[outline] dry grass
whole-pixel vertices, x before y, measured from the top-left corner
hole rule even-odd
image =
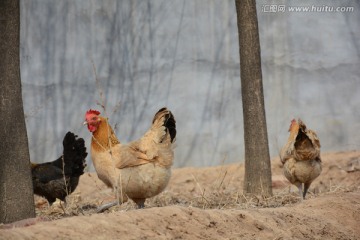
[[[200,183],[197,182],[199,190],[192,194],[184,195],[178,192],[167,190],[156,196],[147,200],[145,204],[147,208],[170,206],[175,206],[194,207],[202,209],[243,209],[266,208],[274,208],[296,204],[301,201],[297,191],[291,192],[289,187],[285,187],[280,190],[276,190],[272,197],[267,197],[244,195],[241,191],[237,191],[231,186],[224,186],[220,187],[215,185],[208,187],[202,188]],[[41,206],[37,208],[37,215],[44,220],[52,220],[75,216],[88,216],[96,213],[97,207],[103,203],[95,200],[91,202],[82,200],[80,194],[73,194],[67,197],[67,204],[56,202],[49,208],[47,202]],[[346,187],[338,185],[330,185],[328,191],[318,193],[308,192],[307,199],[318,197],[323,195],[341,192],[350,192],[356,190],[356,187]],[[110,208],[107,212],[123,211],[136,210],[136,204],[130,200],[121,205]],[[36,197],[36,201],[41,203],[41,198]]]
[[[289,193],[288,188],[278,192],[271,197],[247,196],[241,193],[229,191],[204,191],[202,195],[194,196],[192,198],[184,197],[177,193],[166,191],[146,201],[146,208],[170,206],[175,206],[194,207],[204,209],[243,209],[266,208],[274,208],[291,205],[301,201],[296,191],[291,193]],[[57,201],[50,208],[46,202],[43,206],[37,209],[37,216],[41,217],[44,220],[53,220],[75,216],[88,216],[96,213],[98,205],[96,202],[89,202],[83,201],[79,195],[70,195],[67,199],[67,204],[61,203]],[[306,199],[318,197],[322,195],[338,192],[350,192],[355,190],[354,188],[338,187],[333,187],[331,191],[318,194],[309,193]],[[110,208],[107,212],[136,210],[136,203],[129,201],[121,205]],[[37,202],[41,201],[38,197]]]
[[[39,197],[35,196],[35,202],[37,203],[36,214],[37,216],[46,221],[49,220],[54,220],[68,217],[77,216],[84,216],[91,215],[95,213],[98,205],[94,202],[86,202],[81,199],[80,195],[76,194],[72,194],[67,197],[67,201],[68,202],[64,203],[58,200],[51,206],[48,205],[47,201]]]
[[[290,187],[288,182],[279,178],[274,177],[276,185],[273,189],[274,195],[271,197],[267,197],[244,195],[242,190],[243,180],[243,165],[224,165],[216,167],[196,169],[196,168],[179,169],[174,171],[172,179],[167,189],[160,194],[152,198],[146,200],[145,204],[146,208],[173,206],[193,207],[203,209],[243,209],[266,208],[274,208],[293,205],[300,202],[297,189],[293,186]],[[358,183],[360,179],[360,171],[352,172],[349,173],[343,170],[347,166],[348,160],[351,157],[360,155],[356,152],[349,152],[347,158],[342,157],[339,160],[337,156],[333,154],[328,160],[325,158],[322,174],[311,187],[305,199],[315,198],[330,194],[348,192],[359,191],[360,187]],[[97,206],[102,205],[104,200],[114,199],[115,193],[108,192],[104,192],[104,187],[97,184],[99,181],[95,175],[87,174],[85,180],[90,187],[90,192],[102,192],[102,195],[92,198],[82,199],[81,195],[74,193],[67,197],[67,205],[62,209],[59,203],[55,202],[53,206],[49,207],[46,201],[42,200],[45,204],[41,204],[41,198],[37,196],[35,202],[40,203],[37,209],[37,215],[47,220],[50,220],[73,216],[89,215],[96,214],[96,210]],[[136,204],[130,200],[121,205],[110,208],[107,212],[122,211],[127,211],[136,209]],[[278,177],[283,170],[273,162],[273,173]],[[336,168],[332,167],[335,162],[338,167]]]

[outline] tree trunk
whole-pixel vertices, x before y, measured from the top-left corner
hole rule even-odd
[[[0,3],[0,98],[0,114],[1,118],[0,139],[0,223],[7,223],[35,216],[33,190],[30,166],[28,143],[23,109],[20,74],[20,58],[19,54],[20,44],[20,9],[19,0],[1,0]]]
[[[240,54],[241,85],[243,108],[244,130],[245,156],[245,169],[244,192],[259,195],[268,196],[272,196],[271,173],[271,169],[268,142],[263,91],[261,65],[260,46],[256,8],[256,0],[235,0],[237,14]]]

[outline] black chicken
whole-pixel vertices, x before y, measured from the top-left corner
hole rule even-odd
[[[56,160],[51,162],[41,163],[42,164],[31,163],[32,177],[34,193],[35,194],[46,198],[51,206],[56,200],[56,198],[66,202],[66,196],[72,193],[76,188],[79,182],[79,177],[84,173],[84,169],[86,166],[85,159],[87,155],[84,139],[78,138],[74,133],[68,132],[65,136],[63,142],[63,155]]]

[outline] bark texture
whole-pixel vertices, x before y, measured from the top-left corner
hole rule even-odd
[[[256,6],[256,0],[235,0],[236,7],[239,39],[240,66],[241,76],[241,86],[243,107],[244,129],[245,157],[245,168],[244,193],[268,196],[272,195],[271,169],[266,121],[263,90],[261,64],[260,46]]]
[[[20,9],[19,0],[1,0],[0,3],[0,113],[1,117],[0,140],[0,223],[7,223],[35,216],[33,191],[30,164],[27,134],[24,115],[22,97],[20,73],[20,58],[19,54],[20,48]]]

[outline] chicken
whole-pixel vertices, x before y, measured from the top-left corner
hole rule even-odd
[[[281,162],[283,163],[283,171],[286,178],[293,184],[298,187],[301,199],[305,199],[306,194],[312,182],[320,175],[322,168],[320,154],[320,143],[319,139],[314,131],[307,129],[305,124],[299,119],[298,122],[293,118],[289,130],[290,134],[287,142],[282,149],[280,155]]]
[[[137,204],[138,208],[143,208],[145,199],[155,196],[163,191],[168,184],[171,174],[171,168],[174,158],[173,145],[176,135],[176,122],[172,113],[166,108],[161,108],[154,116],[150,129],[138,140],[125,144],[120,143],[109,123],[107,118],[100,116],[100,112],[95,110],[90,110],[86,112],[84,124],[88,126],[89,131],[92,132],[91,153],[92,160],[99,179],[103,181],[107,186],[113,188],[120,203],[126,202],[130,198]],[[115,205],[113,202],[109,207]]]
[[[63,139],[63,155],[56,160],[49,162],[37,164],[38,163],[31,163],[32,178],[33,184],[34,194],[41,196],[46,198],[51,206],[56,199],[59,199],[66,202],[66,196],[72,193],[76,188],[79,182],[79,177],[84,173],[84,169],[86,166],[85,159],[87,155],[84,139],[78,138],[74,133],[68,132]]]

